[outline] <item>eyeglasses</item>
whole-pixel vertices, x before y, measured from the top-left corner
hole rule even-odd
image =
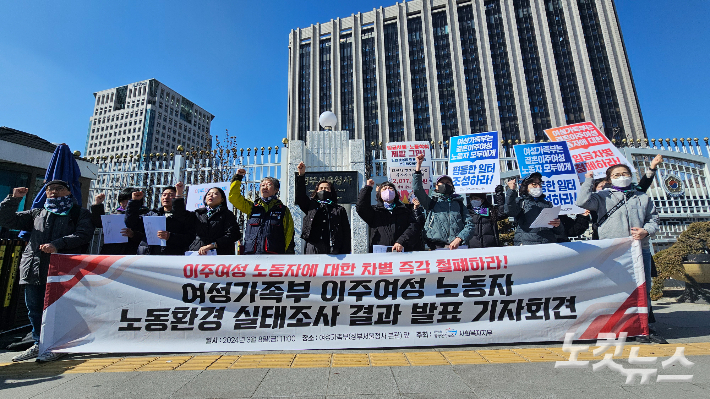
[[[616,173],[612,175],[611,174],[611,178],[627,177],[631,177],[631,174],[627,172],[622,172],[624,173]]]

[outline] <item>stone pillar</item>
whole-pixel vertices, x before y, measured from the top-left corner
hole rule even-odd
[[[365,182],[365,144],[363,139],[349,140],[349,131],[308,131],[306,143],[299,140],[292,140],[289,144],[289,156],[287,170],[288,189],[285,197],[294,219],[296,253],[301,255],[304,244],[300,237],[304,213],[294,204],[295,194],[295,173],[300,162],[306,162],[306,171],[354,171],[358,173],[357,189],[363,187]],[[366,253],[368,246],[368,228],[364,221],[356,214],[354,204],[342,204],[350,217],[352,246],[352,253]]]

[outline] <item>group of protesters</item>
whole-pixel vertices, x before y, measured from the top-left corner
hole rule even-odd
[[[515,222],[514,245],[525,245],[564,242],[583,233],[592,225],[594,239],[629,237],[641,241],[647,292],[651,286],[651,262],[649,238],[658,230],[658,217],[652,201],[645,192],[652,182],[657,165],[663,160],[659,154],[638,184],[632,183],[632,169],[622,164],[608,167],[605,178],[596,180],[588,173],[578,195],[577,205],[588,211],[573,218],[563,215],[549,222],[549,228],[530,227],[542,210],[554,206],[545,198],[541,173],[524,176],[518,185],[514,178],[507,182],[507,187],[497,186],[494,193],[456,194],[452,178],[445,175],[437,177],[433,191],[425,192],[421,167],[424,156],[419,154],[412,181],[413,197],[404,202],[394,183],[386,182],[377,185],[370,179],[358,194],[356,213],[369,225],[370,253],[379,245],[393,252],[445,249],[498,247],[503,245],[499,236],[498,221],[511,217]],[[279,198],[280,181],[269,176],[260,181],[258,198],[253,201],[243,196],[241,187],[246,171],[239,168],[232,181],[228,195],[218,187],[209,188],[203,199],[204,206],[192,212],[186,210],[183,182],[167,188],[160,194],[161,206],[152,210],[144,206],[145,193],[135,188],[126,188],[118,195],[118,206],[110,213],[125,215],[125,227],[121,232],[128,242],[102,245],[101,253],[112,255],[182,255],[189,250],[200,254],[234,255],[239,241],[239,254],[295,254],[294,223],[290,210]],[[75,254],[84,252],[96,227],[102,227],[101,216],[105,214],[105,194],[96,195],[90,211],[77,206],[67,182],[56,180],[45,184],[47,199],[43,208],[16,213],[21,200],[28,192],[28,188],[16,188],[0,205],[0,227],[31,232],[20,263],[20,283],[24,285],[26,303],[35,345],[12,359],[18,361],[36,358],[38,362],[55,360],[63,354],[50,352],[39,354],[39,342],[45,289],[51,253]],[[349,217],[344,207],[338,204],[336,191],[332,182],[321,180],[309,196],[306,186],[305,163],[298,164],[295,191],[295,203],[304,213],[301,234],[305,254],[350,254],[352,249]],[[148,245],[143,216],[166,216],[166,228],[156,233],[165,245]],[[248,217],[243,236],[235,215],[227,206],[227,200]],[[371,199],[373,188],[377,202],[373,206]]]

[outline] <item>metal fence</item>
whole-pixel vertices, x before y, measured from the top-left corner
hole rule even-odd
[[[96,194],[105,193],[107,207],[115,207],[119,191],[126,187],[136,187],[146,191],[146,206],[159,207],[160,194],[164,188],[181,181],[187,185],[229,181],[239,168],[247,169],[247,176],[242,187],[244,196],[253,200],[257,198],[259,181],[265,176],[273,176],[283,181],[288,170],[289,154],[287,147],[274,146],[266,148],[224,149],[143,157],[109,158],[97,160],[99,167],[98,178],[92,182],[90,193],[91,202]],[[710,171],[707,164],[710,159],[710,145],[707,138],[702,141],[698,139],[672,139],[630,142],[622,141],[618,146],[626,157],[633,162],[639,173],[644,173],[654,155],[663,154],[664,161],[659,168],[654,183],[648,191],[658,210],[662,226],[653,241],[657,250],[672,244],[691,222],[710,220]],[[501,182],[519,175],[513,146],[516,142],[506,142],[501,145]],[[367,169],[367,178],[386,179],[387,166],[383,149],[377,149],[368,154],[371,164]],[[448,147],[441,143],[432,143],[433,175],[446,174],[448,163]],[[674,195],[664,188],[664,181],[671,176],[682,181],[683,195]],[[244,222],[244,217],[238,213],[240,221]]]

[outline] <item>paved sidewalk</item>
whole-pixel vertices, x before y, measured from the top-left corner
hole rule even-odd
[[[592,365],[602,359],[589,353],[580,356],[580,360],[591,359],[586,369],[554,369],[555,361],[564,359],[560,344],[545,344],[377,350],[241,352],[189,354],[103,355],[74,355],[53,363],[41,364],[30,362],[7,364],[15,352],[0,353],[0,398],[104,398],[108,397],[203,398],[313,397],[324,398],[390,398],[401,397],[424,398],[462,397],[479,398],[646,398],[693,398],[710,397],[710,305],[676,304],[671,299],[654,303],[658,322],[654,328],[669,340],[670,345],[627,344],[624,354],[614,361],[626,369],[637,368],[656,369],[658,375],[693,375],[692,382],[658,383],[654,374],[649,384],[640,384],[637,376],[633,384],[625,384],[626,376],[608,369],[593,371]],[[685,347],[686,358],[695,364],[689,369],[678,364],[663,370],[661,363],[674,353],[677,346]],[[631,346],[640,346],[639,356],[658,356],[658,361],[652,365],[632,365],[627,362]]]

